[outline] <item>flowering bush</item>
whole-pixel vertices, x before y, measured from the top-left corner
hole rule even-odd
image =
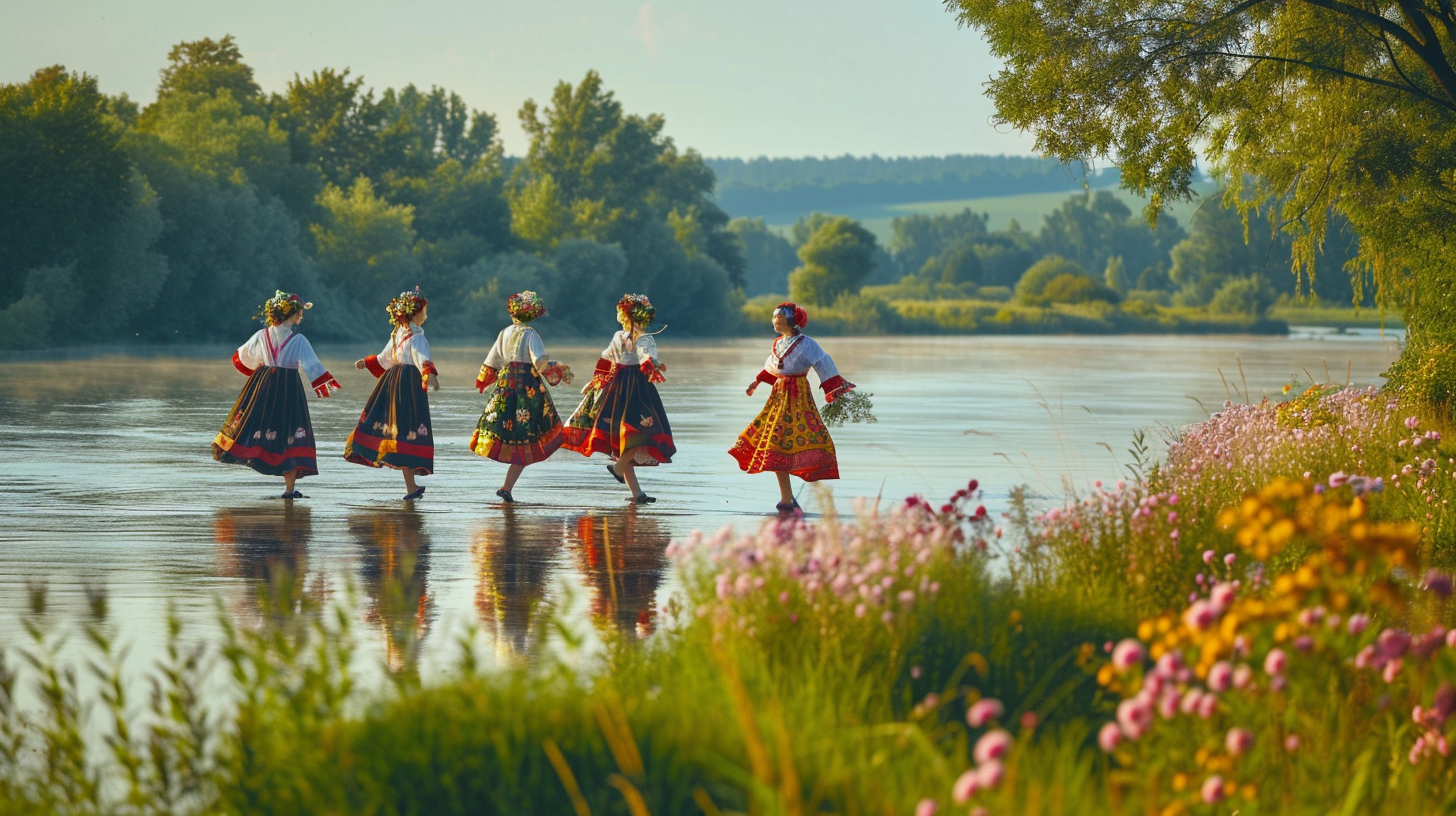
[[[1456,704],[1456,654],[1445,626],[1452,579],[1435,570],[1416,586],[1420,530],[1417,524],[1372,521],[1366,498],[1346,484],[1339,489],[1281,478],[1219,516],[1241,554],[1261,561],[1292,560],[1294,566],[1257,589],[1235,580],[1218,581],[1180,610],[1145,619],[1135,637],[1116,645],[1098,680],[1120,698],[1114,718],[1097,733],[1100,747],[1134,770],[1153,798],[1176,811],[1229,800],[1235,807],[1257,805],[1275,812],[1340,800],[1350,780],[1363,780],[1356,796],[1376,799],[1414,773],[1433,797],[1452,793],[1446,725]],[[1408,771],[1378,760],[1395,752],[1408,758]]]

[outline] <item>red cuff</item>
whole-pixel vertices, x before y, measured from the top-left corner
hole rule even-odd
[[[486,365],[482,365],[476,381],[476,386],[478,391],[483,393],[484,389],[494,383],[498,377],[498,370],[490,367]]]
[[[855,388],[854,384],[844,380],[842,376],[835,376],[826,381],[822,381],[820,385],[826,396],[826,402],[833,402],[844,393]]]
[[[650,382],[657,383],[664,382],[665,378],[654,362],[649,358],[640,364],[640,369]]]
[[[760,371],[756,377],[756,381],[761,383],[772,384],[778,379],[774,376],[765,370]]]
[[[326,398],[330,396],[330,391],[342,388],[333,376],[326,371],[324,374],[314,380],[311,384],[316,394],[322,398]]]
[[[427,360],[422,367],[422,374],[434,376],[438,376],[438,371],[432,361]]]
[[[242,363],[239,353],[236,351],[232,357],[232,361],[236,369],[245,376],[250,376],[255,371]]]
[[[605,358],[599,358],[594,369],[592,380],[589,386],[599,389],[604,387],[613,377],[615,373],[616,364]]]
[[[368,371],[377,378],[383,376],[385,369],[379,363],[377,355],[371,355],[363,359]]]

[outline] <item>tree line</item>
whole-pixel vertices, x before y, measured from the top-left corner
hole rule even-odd
[[[1049,159],[999,155],[953,155],[938,157],[858,157],[847,156],[819,158],[712,158],[705,161],[718,177],[717,201],[726,211],[743,217],[864,206],[1077,190],[1090,180],[1100,185],[1117,184],[1118,174],[1114,167],[1090,176],[1082,166]]]
[[[613,305],[623,290],[650,292],[662,314],[688,334],[720,334],[733,328],[743,283],[743,257],[724,212],[713,200],[714,174],[695,151],[679,149],[665,133],[663,116],[629,114],[593,71],[576,84],[560,83],[543,105],[528,99],[518,113],[531,142],[524,158],[506,159],[494,115],[473,109],[444,87],[375,90],[345,68],[297,75],[280,91],[264,92],[231,36],[180,43],[170,52],[152,105],[100,93],[96,78],[57,66],[39,70],[25,83],[0,86],[0,349],[76,343],[232,340],[248,329],[254,308],[276,288],[299,292],[319,305],[310,315],[309,332],[322,340],[376,337],[385,324],[383,304],[399,290],[419,285],[429,298],[451,305],[434,312],[431,331],[450,337],[485,337],[505,321],[504,297],[520,288],[542,292],[560,332],[602,332],[614,327]]]
[[[1201,308],[1220,314],[1262,316],[1281,294],[1301,293],[1331,305],[1372,304],[1370,291],[1357,294],[1344,267],[1355,252],[1355,237],[1346,224],[1337,225],[1316,254],[1310,276],[1296,281],[1289,272],[1293,238],[1211,200],[1197,211],[1187,228],[1166,214],[1151,225],[1109,190],[1073,194],[1032,233],[1013,221],[1005,230],[988,230],[989,215],[967,209],[955,214],[895,217],[888,244],[881,247],[873,234],[851,218],[816,213],[798,220],[785,236],[761,219],[736,218],[727,226],[744,247],[746,293],[751,296],[780,292],[802,302],[829,305],[872,284],[880,292],[908,299],[965,298],[984,294],[1014,298],[1027,305],[1135,300],[1162,306]]]

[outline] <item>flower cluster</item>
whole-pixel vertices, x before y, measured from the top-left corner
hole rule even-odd
[[[543,300],[533,291],[527,290],[512,295],[508,298],[507,309],[513,319],[523,322],[529,322],[543,315],[546,310]]]
[[[975,480],[938,508],[920,497],[911,497],[882,515],[876,507],[857,502],[858,518],[849,524],[831,520],[816,524],[797,518],[767,521],[756,536],[733,538],[728,528],[709,540],[696,533],[669,548],[669,555],[692,561],[696,574],[712,581],[711,591],[698,606],[697,614],[714,616],[720,623],[754,634],[766,626],[816,626],[820,636],[831,636],[870,621],[892,626],[907,619],[920,601],[941,591],[935,572],[959,554],[980,553],[987,549],[983,535],[990,522],[984,506],[976,504],[980,492]]]
[[[261,320],[268,325],[278,325],[302,310],[312,309],[312,302],[304,302],[299,295],[276,290],[274,296],[266,301],[258,307],[258,311],[253,315],[253,319]]]
[[[402,292],[385,306],[391,324],[397,327],[408,323],[413,316],[429,302],[421,295],[419,287],[411,291]]]
[[[1110,648],[1111,658],[1098,672],[1099,683],[1121,697],[1115,716],[1097,735],[1100,746],[1127,764],[1146,762],[1172,764],[1170,805],[1214,804],[1228,798],[1258,799],[1262,780],[1278,780],[1286,757],[1317,742],[1327,751],[1338,750],[1339,739],[1327,712],[1354,705],[1371,707],[1353,715],[1370,718],[1401,699],[1430,701],[1411,710],[1419,735],[1408,749],[1411,763],[1448,752],[1446,725],[1456,705],[1456,694],[1445,681],[1431,694],[1430,690],[1452,659],[1437,660],[1437,652],[1456,648],[1456,637],[1438,624],[1417,635],[1396,626],[1372,627],[1374,620],[1409,615],[1416,589],[1406,577],[1415,571],[1420,533],[1416,524],[1371,521],[1366,499],[1347,484],[1334,488],[1305,481],[1277,480],[1218,516],[1244,555],[1272,563],[1285,559],[1291,570],[1271,577],[1262,593],[1229,577],[1208,582],[1181,611],[1143,620],[1136,635]],[[1444,600],[1453,590],[1447,574],[1433,570],[1425,575],[1424,593]],[[1411,659],[1422,662],[1421,671],[1402,671]],[[1211,549],[1204,554],[1212,566],[1219,563]],[[1371,680],[1386,691],[1369,694]]]
[[[619,319],[625,319],[638,326],[647,326],[655,319],[656,309],[645,294],[623,294],[616,306]]]

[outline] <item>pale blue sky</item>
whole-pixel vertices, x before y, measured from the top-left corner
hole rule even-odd
[[[574,82],[594,67],[630,113],[664,113],[670,137],[709,156],[932,155],[951,153],[1031,154],[1033,141],[1025,134],[997,131],[988,121],[993,111],[980,86],[998,67],[976,32],[959,28],[937,0],[649,0],[561,0],[509,3],[492,0],[426,0],[409,3],[374,0],[232,0],[0,0],[0,83],[23,82],[36,68],[59,63],[97,76],[105,93],[127,93],[140,102],[151,101],[168,49],[179,41],[233,34],[265,91],[281,91],[291,77],[326,67],[350,68],[373,88],[439,85],[459,93],[469,105],[497,115],[508,154],[520,154],[526,145],[515,114],[526,97],[545,101],[558,80]]]

